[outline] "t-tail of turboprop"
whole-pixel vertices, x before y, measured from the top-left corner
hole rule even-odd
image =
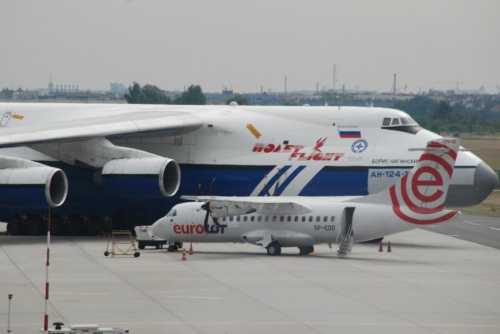
[[[449,188],[460,143],[460,139],[454,138],[441,138],[429,142],[417,164],[411,171],[388,189],[378,193],[364,197],[351,200],[356,203],[385,204],[391,204],[393,212],[398,218],[406,222],[419,225],[435,224],[449,220],[460,212],[453,210],[444,210],[444,203]]]

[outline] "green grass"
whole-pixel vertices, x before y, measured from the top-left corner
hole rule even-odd
[[[461,134],[460,136],[462,140],[462,146],[469,150],[484,161],[495,170],[500,170],[500,134],[495,134],[484,135],[476,134]],[[465,213],[493,217],[500,217],[500,188],[497,188],[497,190],[493,191],[488,198],[478,205],[465,208],[460,208],[461,211]]]

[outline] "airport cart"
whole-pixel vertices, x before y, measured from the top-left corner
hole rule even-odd
[[[134,228],[136,235],[136,240],[138,243],[138,247],[139,249],[143,249],[147,246],[155,246],[157,250],[158,249],[161,249],[167,242],[167,240],[159,238],[157,238],[151,234],[150,226],[137,226]]]

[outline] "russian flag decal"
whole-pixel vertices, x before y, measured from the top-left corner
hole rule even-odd
[[[361,131],[356,127],[339,127],[339,134],[340,138],[361,138]]]

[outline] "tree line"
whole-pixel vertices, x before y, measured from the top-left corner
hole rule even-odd
[[[124,95],[128,104],[171,104],[194,105],[206,105],[206,98],[200,85],[190,85],[187,90],[180,94],[179,96],[172,98],[156,86],[147,84],[142,87],[136,81],[128,89],[129,93]],[[229,104],[234,101],[238,103],[238,105],[248,105],[250,104],[247,97],[243,95],[237,94],[233,97],[226,100],[226,104]]]
[[[455,134],[464,133],[495,133],[500,131],[500,112],[495,112],[495,106],[500,106],[500,99],[495,97],[474,101],[467,106],[460,102],[452,104],[446,100],[435,100],[426,96],[419,95],[405,101],[395,101],[392,107],[406,112],[411,116],[424,128],[437,133],[448,132]],[[136,82],[128,88],[129,93],[125,95],[126,102],[133,104],[172,104],[195,105],[204,105],[207,101],[200,85],[190,85],[187,90],[174,97],[170,97],[156,86],[147,84],[142,87]],[[226,105],[236,101],[240,105],[249,105],[249,99],[243,95],[237,94],[227,100]],[[322,96],[326,102],[334,97],[328,95]],[[340,98],[336,94],[335,98]]]
[[[485,99],[480,102],[475,102],[471,105],[467,106],[459,102],[452,105],[449,101],[445,100],[436,101],[426,96],[418,96],[406,101],[396,101],[392,107],[406,112],[411,116],[423,127],[436,133],[449,132],[455,135],[462,133],[496,133],[500,131],[500,112],[495,112],[495,106],[500,104],[500,102],[497,98]]]

